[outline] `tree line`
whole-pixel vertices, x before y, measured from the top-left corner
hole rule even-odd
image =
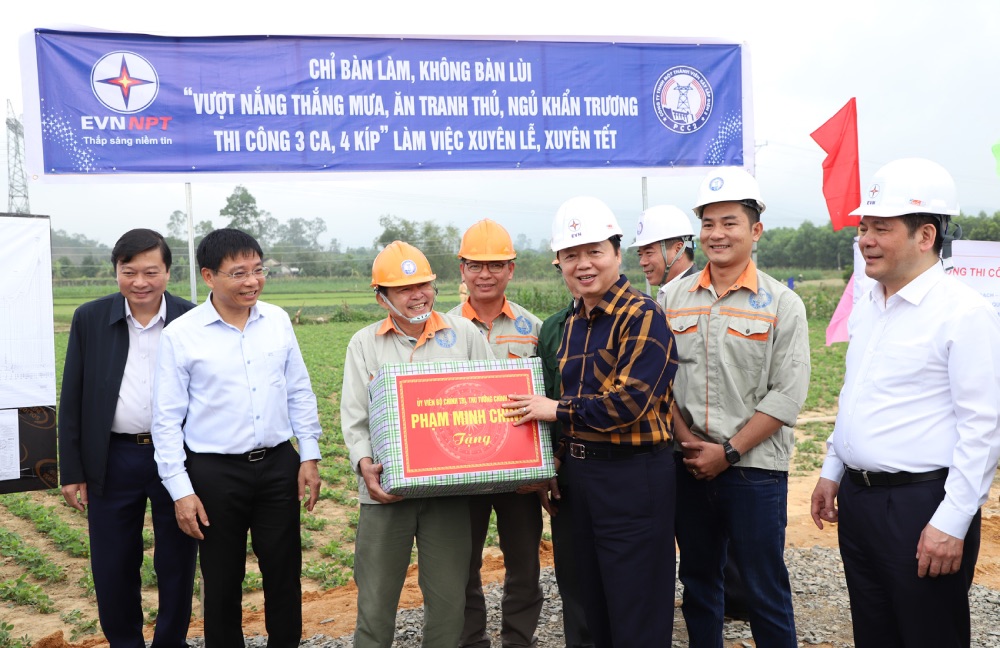
[[[387,214],[379,218],[380,233],[369,246],[343,247],[336,237],[323,242],[328,227],[322,219],[292,218],[282,222],[258,206],[256,199],[244,186],[237,186],[219,213],[222,226],[243,229],[258,239],[274,275],[343,278],[368,276],[375,256],[382,247],[396,239],[412,243],[424,252],[441,281],[459,281],[457,256],[463,231],[451,224],[410,220]],[[757,263],[762,268],[842,269],[853,265],[853,241],[857,229],[848,227],[835,233],[828,222],[821,225],[806,221],[796,228],[784,227],[765,229],[757,248]],[[94,278],[113,278],[114,270],[110,263],[110,248],[81,235],[55,230],[52,235],[53,259],[53,277],[57,279]],[[542,279],[553,276],[552,255],[545,240],[533,247],[525,234],[516,234],[517,276],[523,279]],[[174,255],[173,279],[187,279],[187,214],[177,209],[168,218],[164,233]],[[954,219],[962,228],[964,240],[1000,241],[1000,210],[992,214],[962,215]],[[202,220],[194,226],[196,244],[217,226],[210,220]],[[634,270],[637,265],[632,251],[622,250],[626,266]],[[701,267],[706,258],[700,249],[696,249],[696,260]],[[628,236],[623,245],[632,243]]]

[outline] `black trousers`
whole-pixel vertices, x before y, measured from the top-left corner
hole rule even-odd
[[[839,511],[839,541],[850,598],[856,648],[910,648],[924,646],[939,648],[961,648],[970,646],[970,618],[968,593],[972,583],[980,545],[981,512],[977,512],[966,535],[960,570],[953,575],[918,578],[916,552],[920,535],[944,497],[945,479],[891,487],[869,487],[856,485],[845,477],[838,493]]]
[[[671,646],[674,611],[675,565],[674,525],[676,488],[672,452],[666,447],[661,451],[618,460],[568,458],[562,469],[570,490],[562,499],[573,525],[578,594],[587,616],[587,625],[596,648],[644,648],[667,647]]]
[[[550,518],[555,575],[562,602],[563,619],[566,648],[593,648],[594,644],[588,627],[578,582],[578,576],[575,563],[575,541],[572,520],[570,516],[570,509],[560,501],[554,502],[558,513]],[[559,485],[562,498],[571,497],[570,489],[564,477],[560,476]]]
[[[209,525],[203,528],[204,540],[200,541],[201,569],[204,580],[205,644],[207,648],[230,648],[244,645],[242,626],[242,583],[246,569],[246,546],[248,529],[262,576],[265,602],[265,621],[269,648],[290,648],[298,646],[302,631],[301,598],[301,558],[298,489],[299,456],[289,442],[274,447],[261,461],[251,462],[245,456],[195,453],[188,449],[186,466],[195,491],[206,509]]]
[[[142,535],[147,499],[151,504],[154,539],[154,564],[158,588],[158,616],[152,645],[156,648],[178,648],[184,646],[192,609],[192,595],[197,546],[196,541],[182,532],[177,524],[172,500],[159,479],[152,445],[137,445],[133,439],[113,434],[109,449],[107,474],[102,495],[89,491],[88,519],[92,569],[102,630],[112,648],[144,648],[140,569],[143,558]]]

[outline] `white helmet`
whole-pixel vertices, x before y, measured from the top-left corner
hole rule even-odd
[[[694,237],[694,232],[688,216],[680,209],[672,205],[658,205],[646,209],[640,216],[637,224],[635,241],[629,247],[630,249],[640,247],[661,241],[678,238],[687,239]]]
[[[621,236],[623,233],[611,209],[602,201],[594,197],[581,196],[567,200],[558,209],[552,224],[551,250],[555,252],[579,245],[603,241],[615,236]]]
[[[765,205],[761,198],[759,186],[755,178],[743,168],[737,167],[723,167],[716,169],[712,169],[704,179],[699,189],[697,203],[692,210],[700,218],[705,205],[721,202],[739,202],[756,209],[759,215],[765,211]]]
[[[856,216],[891,217],[917,213],[934,214],[942,216],[958,216],[960,212],[954,180],[947,170],[935,162],[920,158],[905,158],[888,163],[877,171],[862,198],[861,205],[850,214]]]

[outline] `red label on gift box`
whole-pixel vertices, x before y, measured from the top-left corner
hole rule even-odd
[[[396,377],[403,460],[403,476],[407,478],[430,474],[448,474],[521,468],[542,467],[538,424],[534,421],[516,428],[504,414],[502,404],[509,401],[509,394],[533,394],[532,373],[527,369],[437,374],[402,375]]]

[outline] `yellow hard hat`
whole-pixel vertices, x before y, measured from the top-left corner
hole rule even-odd
[[[483,219],[470,227],[463,236],[458,257],[466,260],[487,262],[492,261],[509,261],[515,259],[516,255],[510,235],[501,225],[489,219]]]
[[[432,271],[428,260],[420,250],[410,244],[396,240],[389,244],[378,254],[373,263],[371,287],[383,286],[390,287],[418,284],[435,280],[436,276]]]

